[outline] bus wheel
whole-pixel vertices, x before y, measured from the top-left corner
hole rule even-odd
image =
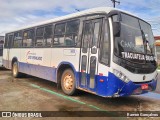
[[[61,78],[61,86],[64,93],[68,95],[72,95],[75,94],[76,90],[76,88],[75,81],[76,83],[75,78],[73,71],[70,69],[68,69],[64,71]]]
[[[17,78],[20,77],[19,68],[18,67],[18,63],[16,62],[14,62],[12,66],[12,71],[13,77]]]

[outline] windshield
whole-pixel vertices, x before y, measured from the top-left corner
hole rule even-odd
[[[140,63],[144,63],[147,61],[154,61],[155,48],[154,47],[154,38],[151,30],[151,26],[147,23],[137,18],[130,16],[126,14],[121,14],[121,22],[120,20],[121,28],[120,35],[119,37],[115,37],[114,48],[115,55],[127,59],[131,61]],[[113,18],[113,22],[117,21],[115,20],[117,19]]]

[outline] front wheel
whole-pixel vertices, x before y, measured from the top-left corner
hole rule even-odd
[[[64,71],[61,78],[61,86],[64,93],[68,95],[72,95],[76,93],[76,83],[74,74],[72,70],[70,69],[68,69]]]
[[[12,73],[13,77],[17,78],[20,77],[21,74],[19,72],[18,63],[16,62],[14,62],[12,66]]]

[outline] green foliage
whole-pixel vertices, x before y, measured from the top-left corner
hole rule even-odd
[[[159,64],[157,69],[160,70],[160,66]]]

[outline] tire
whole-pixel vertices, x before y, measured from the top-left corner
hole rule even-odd
[[[64,93],[68,95],[74,95],[76,92],[76,82],[74,74],[72,70],[70,69],[68,69],[64,71],[61,78],[61,87]]]
[[[17,62],[14,62],[12,66],[12,74],[14,78],[17,78],[21,76],[21,72],[20,74],[18,64]]]

